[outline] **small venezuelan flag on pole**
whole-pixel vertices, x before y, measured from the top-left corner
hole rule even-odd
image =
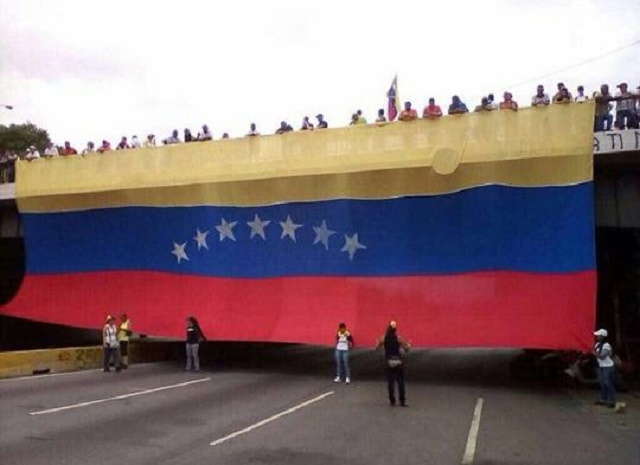
[[[397,74],[393,80],[389,89],[387,93],[388,101],[388,121],[394,121],[398,114],[400,110],[400,105],[399,101],[397,79]]]

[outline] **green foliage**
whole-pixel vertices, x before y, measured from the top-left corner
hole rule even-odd
[[[24,151],[30,146],[34,146],[41,152],[50,140],[49,136],[46,130],[42,129],[31,123],[28,122],[23,124],[12,124],[9,126],[0,125],[0,152],[8,151],[15,151],[20,153]]]

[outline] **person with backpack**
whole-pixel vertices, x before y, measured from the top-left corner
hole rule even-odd
[[[119,343],[117,337],[117,329],[115,325],[115,320],[113,316],[108,315],[102,331],[103,353],[103,372],[110,372],[110,364],[113,359],[116,373],[121,371],[120,353]]]
[[[596,400],[595,404],[611,408],[615,408],[616,404],[615,397],[615,364],[613,358],[613,353],[612,348],[607,340],[608,334],[607,329],[600,329],[594,332],[596,339],[593,352],[596,358],[598,365],[597,373],[598,377],[598,381],[600,388],[600,399]]]

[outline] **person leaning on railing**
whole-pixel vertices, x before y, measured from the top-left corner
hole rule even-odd
[[[593,97],[596,103],[594,123],[594,132],[608,131],[611,130],[613,122],[613,117],[610,112],[614,106],[610,102],[613,98],[612,94],[609,91],[609,86],[606,84],[602,84],[600,88],[600,92],[594,92]]]

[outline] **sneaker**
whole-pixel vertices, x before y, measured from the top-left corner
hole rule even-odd
[[[348,376],[345,380],[346,384],[350,384],[351,381],[349,377]]]
[[[339,383],[341,381],[340,378],[341,377],[337,377],[334,379],[334,383]]]

